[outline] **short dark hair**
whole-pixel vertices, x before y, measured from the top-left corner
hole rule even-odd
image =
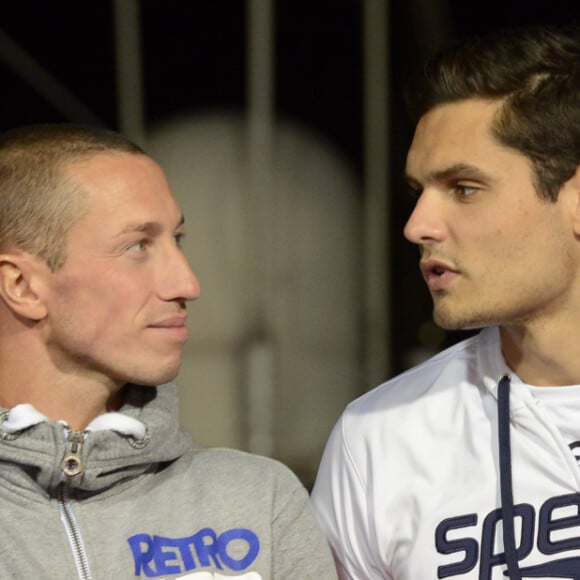
[[[120,152],[135,154],[145,154],[140,147],[120,134],[103,128],[69,124],[48,124],[20,127],[0,134],[0,252],[10,248],[17,248],[42,258],[53,271],[63,266],[66,256],[66,234],[75,221],[81,217],[86,209],[83,203],[82,187],[68,180],[64,169],[68,163],[98,154]]]
[[[573,175],[580,163],[580,25],[571,25],[567,27],[529,27],[494,32],[484,36],[462,40],[426,63],[422,77],[411,84],[406,94],[408,109],[415,121],[437,105],[473,98],[502,100],[503,104],[498,111],[492,127],[493,134],[501,143],[518,151],[530,159],[533,166],[536,190],[541,197],[555,202],[562,185]]]

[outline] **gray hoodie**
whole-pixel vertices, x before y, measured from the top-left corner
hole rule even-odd
[[[307,492],[288,468],[273,460],[227,449],[196,449],[178,423],[176,385],[168,384],[156,388],[129,386],[122,411],[104,417],[100,426],[82,433],[71,431],[63,424],[46,420],[39,413],[37,419],[20,419],[6,409],[0,415],[0,578],[41,578],[111,580],[142,578],[205,580],[235,578],[247,580],[336,579],[332,557],[312,513]]]

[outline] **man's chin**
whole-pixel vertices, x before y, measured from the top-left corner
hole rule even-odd
[[[436,325],[445,330],[452,331],[464,331],[477,330],[490,325],[491,323],[482,321],[482,317],[469,316],[434,309],[433,314],[433,319]]]
[[[129,383],[147,387],[153,387],[170,382],[176,379],[179,371],[179,367],[175,368],[164,369],[161,373],[157,368],[155,372],[147,373],[139,373],[129,378],[126,382]]]

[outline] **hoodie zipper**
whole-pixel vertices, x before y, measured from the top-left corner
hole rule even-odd
[[[82,455],[81,455],[85,434],[82,432],[71,430],[66,430],[67,444],[67,450],[64,458],[61,464],[62,472],[69,478],[71,478],[82,474],[83,470]]]
[[[70,479],[82,475],[84,468],[81,455],[85,433],[68,429],[65,431],[67,442],[67,447],[64,459],[61,464],[61,468],[67,479],[58,486],[58,502],[60,514],[73,554],[79,580],[91,580],[91,574],[88,560],[79,527],[73,512],[70,497]]]

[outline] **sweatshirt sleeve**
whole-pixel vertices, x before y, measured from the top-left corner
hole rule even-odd
[[[356,463],[345,436],[345,416],[343,415],[335,427],[328,441],[321,463],[312,495],[312,499],[319,522],[330,543],[336,562],[339,578],[343,580],[385,579],[392,578],[381,564],[377,564],[381,559],[375,553],[373,538],[373,526],[374,516],[368,502],[365,480],[361,474],[365,472],[364,467]],[[364,464],[365,458],[357,458]]]
[[[273,580],[337,580],[337,575],[331,551],[327,541],[321,530],[311,505],[308,493],[293,473],[288,471],[288,477],[281,480],[277,494],[276,503],[276,512],[273,523]]]

